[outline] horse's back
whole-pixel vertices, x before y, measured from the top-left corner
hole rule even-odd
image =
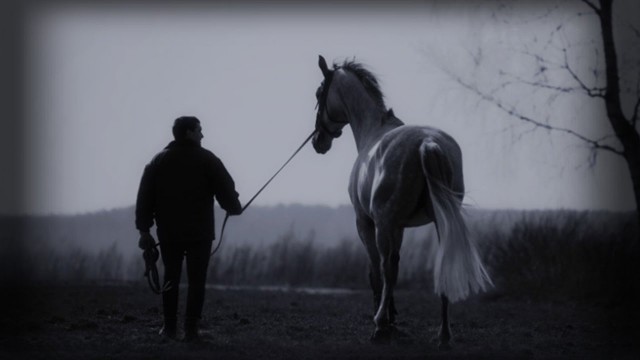
[[[463,191],[461,153],[459,146],[451,136],[439,129],[426,126],[418,126],[402,125],[386,133],[365,152],[359,155],[352,172],[350,187],[350,195],[355,208],[373,218],[394,218],[398,221],[409,224],[416,222],[416,216],[425,218],[417,223],[430,222],[424,210],[428,208],[425,175],[423,171],[423,155],[420,151],[424,142],[438,144],[451,166],[454,191]]]
[[[454,191],[464,192],[462,168],[462,153],[460,147],[453,137],[444,131],[435,127],[425,126],[404,125],[396,128],[384,135],[380,140],[379,148],[381,152],[390,157],[390,162],[400,164],[407,166],[409,161],[414,166],[421,164],[424,148],[421,144],[425,143],[437,145],[441,150],[442,155],[451,166],[451,171],[453,175],[453,181],[452,186]]]
[[[445,153],[449,154],[450,157],[461,157],[461,151],[459,146],[453,137],[444,131],[438,128],[427,126],[404,125],[396,128],[386,134],[381,139],[382,143],[395,144],[399,150],[411,151],[420,146],[424,142],[431,142],[435,143],[442,148]]]

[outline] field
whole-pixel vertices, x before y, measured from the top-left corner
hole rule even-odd
[[[160,298],[145,286],[139,252],[129,259],[114,246],[93,254],[76,249],[65,254],[52,251],[44,242],[2,242],[5,251],[1,259],[3,286],[0,308],[6,312],[0,318],[0,358],[149,359],[163,358],[288,359],[342,358],[551,358],[640,359],[640,308],[640,245],[632,213],[556,211],[526,212],[498,211],[470,213],[469,226],[496,286],[490,291],[453,305],[451,313],[454,342],[451,350],[440,350],[431,339],[437,333],[439,322],[439,301],[432,291],[429,258],[434,243],[424,239],[432,229],[426,228],[422,234],[407,233],[401,256],[400,274],[396,297],[399,335],[390,344],[374,345],[368,340],[373,329],[372,302],[366,279],[366,258],[357,239],[346,238],[329,246],[312,237],[301,239],[287,232],[274,242],[260,247],[227,245],[215,256],[209,269],[209,287],[205,307],[202,342],[193,344],[163,340],[157,334],[162,322]],[[20,251],[14,250],[20,244],[31,244]]]
[[[398,328],[404,334],[388,345],[373,345],[368,339],[372,329],[370,298],[368,291],[314,294],[301,291],[210,289],[207,294],[201,343],[187,343],[162,339],[156,334],[161,324],[160,299],[141,284],[101,285],[87,285],[44,286],[29,293],[29,302],[20,304],[1,319],[0,358],[66,359],[199,358],[241,359],[390,358],[522,358],[637,359],[639,353],[637,320],[623,304],[574,301],[537,301],[491,296],[477,296],[452,307],[453,349],[440,351],[431,339],[436,333],[439,322],[437,297],[427,291],[401,290],[396,294],[399,314]]]

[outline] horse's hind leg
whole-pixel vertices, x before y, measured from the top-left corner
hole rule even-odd
[[[400,257],[399,255],[399,251],[392,253],[391,265],[392,267],[392,280],[395,288],[395,284],[397,284],[397,280],[399,271],[399,261]],[[390,299],[389,314],[389,321],[392,326],[395,322],[396,315],[398,314],[395,305],[394,297],[392,292]]]
[[[452,337],[451,332],[449,320],[449,303],[448,299],[445,295],[441,295],[441,316],[442,320],[440,329],[438,335],[438,346],[442,349],[446,349],[450,347],[450,342]]]
[[[382,292],[382,280],[380,266],[380,258],[375,247],[375,255],[371,261],[369,275],[370,279],[370,283],[374,292],[374,315],[376,314],[380,304]],[[392,253],[391,258],[391,281],[394,287],[397,282],[399,267],[399,252],[397,251]],[[398,313],[395,306],[393,291],[390,295],[388,313],[390,325],[394,325],[396,317]]]
[[[397,277],[397,268],[394,264],[394,258],[398,256],[403,232],[401,228],[388,228],[380,225],[376,230],[376,242],[380,259],[380,267],[383,277],[383,282],[382,295],[379,308],[374,318],[376,326],[376,331],[374,334],[374,340],[379,337],[385,337],[391,333],[391,305],[393,297],[393,291]]]
[[[369,280],[373,295],[374,316],[379,308],[382,290],[382,279],[379,265],[380,261],[375,239],[375,229],[372,219],[362,217],[358,217],[356,223],[359,236],[366,250],[370,261],[369,268]]]

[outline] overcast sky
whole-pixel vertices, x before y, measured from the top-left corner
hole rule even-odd
[[[628,173],[621,158],[602,153],[595,167],[588,167],[589,151],[579,142],[564,135],[530,130],[455,83],[442,70],[443,66],[482,84],[494,82],[498,71],[527,71],[521,50],[550,49],[522,45],[549,37],[559,20],[568,23],[553,42],[585,42],[597,37],[595,17],[577,20],[562,9],[547,15],[546,7],[513,8],[496,15],[497,4],[449,6],[442,5],[403,5],[302,7],[288,5],[261,7],[255,4],[150,8],[113,5],[103,7],[41,6],[34,9],[27,21],[27,85],[26,200],[21,209],[0,209],[5,212],[52,213],[71,214],[133,205],[144,165],[170,141],[172,120],[181,115],[196,115],[203,124],[203,146],[218,154],[232,175],[244,204],[312,131],[315,119],[315,90],[323,78],[316,64],[319,53],[332,63],[354,58],[368,66],[378,77],[387,103],[406,124],[438,126],[453,135],[462,147],[468,204],[485,208],[559,208],[628,210],[634,207]],[[351,131],[346,131],[327,155],[317,155],[309,145],[256,200],[255,205],[298,204],[348,205],[347,182],[356,151]],[[599,137],[608,134],[602,105],[579,96],[555,101],[553,112],[567,126]],[[545,102],[538,93],[516,92],[506,99],[544,115]],[[585,72],[598,57],[578,58],[575,66]],[[480,59],[483,66],[476,69],[473,59]]]

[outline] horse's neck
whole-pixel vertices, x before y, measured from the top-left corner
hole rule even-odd
[[[377,110],[373,110],[360,112],[356,118],[350,121],[353,134],[358,152],[367,151],[386,133],[404,124],[399,119],[395,118],[392,111],[388,111],[379,109]]]

